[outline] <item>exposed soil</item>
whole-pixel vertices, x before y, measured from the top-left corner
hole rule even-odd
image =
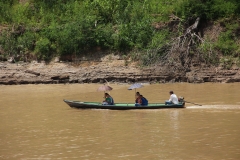
[[[125,59],[118,55],[109,54],[104,56],[102,53],[96,53],[101,51],[101,49],[97,48],[93,52],[96,54],[87,54],[90,56],[78,58],[70,56],[58,58],[49,63],[33,61],[31,63],[21,62],[13,63],[15,60],[4,61],[0,62],[0,84],[5,85],[30,84],[45,84],[68,83],[104,83],[105,79],[110,82],[122,83],[143,82],[157,83],[180,82],[198,83],[211,82],[218,82],[225,83],[240,82],[240,68],[237,66],[233,66],[229,69],[225,69],[222,67],[216,67],[204,64],[200,61],[196,61],[192,60],[188,65],[187,69],[183,71],[178,71],[172,72],[175,64],[165,64],[152,68],[140,68],[137,64]],[[204,39],[208,39],[213,42],[216,41],[223,28],[220,23],[210,23],[208,24],[201,24],[200,31]],[[173,32],[178,20],[175,19],[168,24],[154,24],[155,29],[160,29],[171,26]],[[0,26],[0,31],[7,28],[9,26]],[[74,58],[74,62],[65,62],[68,61],[72,61]],[[0,60],[6,60],[5,58]],[[178,54],[177,58],[179,58]]]
[[[35,61],[30,63],[20,62],[16,63],[4,62],[0,62],[0,84],[5,85],[32,84],[46,84],[69,83],[104,83],[105,79],[110,82],[122,83],[143,82],[157,83],[180,82],[198,83],[211,82],[219,82],[223,83],[240,82],[240,68],[235,66],[229,70],[218,67],[200,66],[202,67],[192,65],[190,70],[187,72],[170,74],[166,70],[162,71],[155,68],[141,68],[134,63],[127,62],[118,56],[108,55],[94,61],[85,59],[86,60],[80,59],[78,63],[62,62],[57,59],[48,64],[43,62],[39,63]]]

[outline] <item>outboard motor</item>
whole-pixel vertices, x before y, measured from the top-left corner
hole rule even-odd
[[[184,102],[184,97],[179,97],[178,100],[181,104],[182,103]]]

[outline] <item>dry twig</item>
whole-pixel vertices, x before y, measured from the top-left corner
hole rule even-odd
[[[157,56],[157,54],[155,54],[156,56],[151,56],[153,57],[149,59],[149,65],[153,62],[158,62],[155,64],[155,68],[156,67],[162,66],[159,68],[162,70],[166,70],[169,72],[174,72],[172,73],[178,72],[182,72],[182,71],[186,72],[189,68],[192,62],[193,58],[198,58],[201,62],[202,58],[202,54],[199,53],[201,52],[198,47],[201,44],[205,43],[204,39],[199,35],[198,34],[198,27],[200,19],[201,18],[197,18],[194,24],[188,27],[184,33],[184,34],[171,40],[169,43],[162,47],[155,50],[155,53],[162,52],[160,53],[164,53],[156,60]],[[161,67],[163,66],[170,66],[168,67]]]

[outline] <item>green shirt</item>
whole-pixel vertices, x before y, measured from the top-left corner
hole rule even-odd
[[[113,104],[113,99],[110,97],[108,97],[104,100],[109,104]]]

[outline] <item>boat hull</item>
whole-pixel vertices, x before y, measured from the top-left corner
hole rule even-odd
[[[147,106],[144,106],[136,107],[134,103],[117,103],[113,105],[102,105],[101,103],[97,102],[83,102],[79,101],[63,100],[63,101],[71,107],[73,108],[84,109],[105,109],[118,110],[122,110],[139,109],[159,109],[176,108],[184,108],[185,106],[185,102],[178,104],[165,105],[164,103],[151,103]]]

